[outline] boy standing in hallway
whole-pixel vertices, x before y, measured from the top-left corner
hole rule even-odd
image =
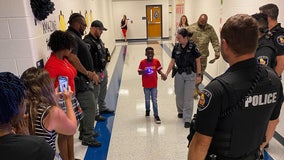
[[[150,97],[151,97],[154,115],[155,121],[158,125],[162,122],[161,121],[158,114],[157,95],[157,81],[158,79],[157,72],[162,75],[162,79],[166,79],[166,75],[161,71],[162,67],[158,59],[153,58],[154,56],[154,49],[151,47],[147,47],[145,50],[145,54],[148,58],[146,59],[141,60],[138,70],[138,74],[143,76],[142,77],[142,85],[144,89],[145,101],[145,106],[146,112],[145,116],[149,116],[150,114]]]

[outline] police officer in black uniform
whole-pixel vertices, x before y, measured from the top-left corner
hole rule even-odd
[[[259,33],[258,46],[256,50],[255,56],[259,65],[260,64],[266,65],[273,69],[276,65],[276,54],[277,54],[275,46],[272,38],[270,34],[268,34],[268,28],[267,15],[263,13],[257,13],[251,16],[256,19],[258,23],[259,29]]]
[[[230,66],[224,74],[211,81],[203,90],[198,105],[198,109],[195,124],[195,133],[189,146],[188,159],[193,160],[215,159],[224,160],[256,160],[259,155],[259,150],[271,139],[278,121],[283,97],[281,81],[272,69],[264,65],[258,65],[256,61],[254,53],[257,46],[258,34],[258,28],[256,20],[249,15],[239,14],[229,18],[223,26],[221,32],[221,52],[223,58]]]
[[[100,81],[99,85],[95,85],[95,91],[94,89],[96,99],[96,103],[99,109],[96,114],[96,118],[94,118],[98,121],[102,121],[106,119],[105,118],[99,114],[107,114],[112,113],[115,111],[106,107],[105,96],[106,96],[108,79],[108,74],[106,68],[107,63],[110,61],[110,54],[107,48],[105,48],[105,44],[103,42],[100,37],[101,37],[102,32],[107,30],[103,25],[102,21],[96,20],[91,23],[91,26],[89,34],[85,36],[84,41],[90,46],[90,50],[94,64],[94,68],[96,72],[99,76],[100,77]]]
[[[176,103],[178,115],[178,118],[183,118],[184,122],[184,127],[189,128],[191,119],[193,112],[193,96],[194,92],[195,84],[201,82],[201,74],[200,53],[197,49],[195,44],[188,38],[192,36],[192,33],[188,32],[185,28],[181,28],[177,33],[176,38],[179,43],[176,44],[173,50],[170,63],[166,72],[166,76],[173,70],[175,76],[174,82],[176,98]],[[176,65],[174,69],[173,68]]]
[[[264,5],[260,7],[259,8],[260,12],[265,14],[268,16],[268,20],[269,32],[272,37],[277,50],[277,54],[276,59],[277,63],[274,69],[280,78],[284,69],[284,28],[282,28],[280,23],[278,23],[277,18],[278,18],[279,10],[277,5],[271,3],[269,4]]]

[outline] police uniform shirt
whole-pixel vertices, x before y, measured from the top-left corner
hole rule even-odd
[[[276,26],[271,29],[272,36],[274,37],[274,42],[277,49],[277,56],[284,55],[284,28],[282,28],[280,23],[279,22]]]
[[[258,46],[256,50],[255,56],[258,63],[258,64],[262,64],[268,66],[272,68],[274,68],[276,64],[276,48],[275,48],[273,40],[269,38],[265,38],[267,37],[264,35],[258,41]]]
[[[196,46],[193,42],[188,42],[186,46],[187,47],[182,48],[181,44],[179,43],[177,43],[174,47],[173,51],[172,52],[171,58],[175,59],[175,62],[178,67],[178,68],[182,68],[191,67],[187,65],[192,65],[193,62],[194,64],[195,59],[200,57],[201,55]],[[187,58],[183,58],[185,57],[187,53],[189,53],[190,61],[191,62],[185,62],[183,61]],[[179,59],[179,56],[183,56],[181,57]]]
[[[245,108],[239,109],[227,116],[225,121],[219,120],[219,115],[228,109],[228,107],[239,102],[247,92],[251,85],[256,74],[256,59],[254,58],[240,62],[239,62],[230,67],[222,76],[227,76],[236,72],[240,73],[232,79],[230,85],[236,90],[226,91],[220,82],[216,80],[211,81],[202,91],[198,104],[198,108],[195,126],[196,131],[207,136],[213,137],[211,145],[212,145],[215,136],[221,131],[225,133],[229,133],[231,137],[239,137],[237,138],[233,138],[229,140],[230,144],[237,146],[234,144],[238,144],[245,149],[243,150],[238,148],[236,152],[237,155],[243,155],[246,150],[244,146],[247,146],[251,149],[256,149],[256,147],[262,143],[255,145],[246,144],[252,141],[252,135],[261,137],[257,141],[263,141],[261,134],[265,134],[266,127],[257,124],[268,124],[268,120],[273,120],[279,118],[283,95],[281,82],[275,73],[271,69],[273,77],[272,84],[268,83],[268,78],[261,78],[250,97],[244,102]]]
[[[67,31],[69,33],[73,36],[76,42],[76,44],[72,50],[72,53],[77,55],[81,63],[86,69],[86,70],[93,71],[94,71],[94,65],[91,54],[89,50],[89,48],[87,44],[82,40],[80,33],[79,33],[74,29],[70,27],[69,27]],[[79,71],[78,74],[81,74]]]
[[[94,37],[94,36],[89,33],[89,34],[85,36],[84,41],[90,45],[90,50],[91,54],[94,64],[94,68],[96,72],[100,72],[105,69],[105,65],[107,64],[102,64],[101,59],[106,59],[106,56],[104,53],[99,53],[100,51],[103,52],[103,50],[106,50],[104,44],[101,39],[98,39]],[[105,57],[103,57],[104,55]],[[97,46],[98,45],[100,46]]]

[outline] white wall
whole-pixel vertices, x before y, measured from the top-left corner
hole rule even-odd
[[[169,17],[169,0],[150,0],[152,1],[147,0],[143,1],[142,0],[138,1],[132,1],[128,0],[130,1],[119,1],[113,2],[114,27],[115,33],[115,39],[123,39],[122,32],[120,27],[120,23],[123,15],[125,15],[133,21],[133,23],[128,22],[127,38],[130,39],[147,39],[146,20],[142,20],[142,17],[146,17],[146,5],[162,5],[162,20],[163,24],[162,29],[162,37],[165,38],[169,37]]]
[[[32,64],[32,59],[30,43],[27,40],[30,36],[28,28],[29,28],[29,22],[33,21],[29,18],[26,18],[31,16],[31,12],[26,12],[25,8],[26,8],[24,0],[13,0],[9,1],[0,1],[0,7],[1,5],[0,14],[0,31],[1,29],[0,38],[0,71],[10,71],[16,74],[20,68],[25,68],[27,64]]]
[[[84,17],[86,12],[89,18],[91,9],[93,20],[97,19],[101,20],[108,29],[101,37],[110,51],[113,51],[115,44],[113,26],[112,0],[57,0],[53,0],[55,7],[55,11],[44,20],[40,21],[35,20],[30,5],[30,1],[24,0],[14,0],[6,1],[2,0],[0,3],[0,27],[1,31],[0,36],[0,72],[5,71],[9,71],[18,75],[20,75],[23,71],[32,66],[36,66],[36,62],[42,58],[46,63],[47,58],[50,54],[50,51],[47,46],[47,42],[51,33],[55,30],[59,29],[59,14],[62,10],[66,24],[72,11],[77,13],[81,12]],[[89,30],[89,26],[86,31],[86,34]],[[91,23],[89,19],[89,24]]]

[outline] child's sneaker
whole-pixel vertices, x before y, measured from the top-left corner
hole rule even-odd
[[[150,111],[147,111],[146,109],[145,116],[149,116],[150,115]]]
[[[155,120],[156,124],[160,124],[161,122],[160,118],[158,117],[160,116],[155,116]]]

